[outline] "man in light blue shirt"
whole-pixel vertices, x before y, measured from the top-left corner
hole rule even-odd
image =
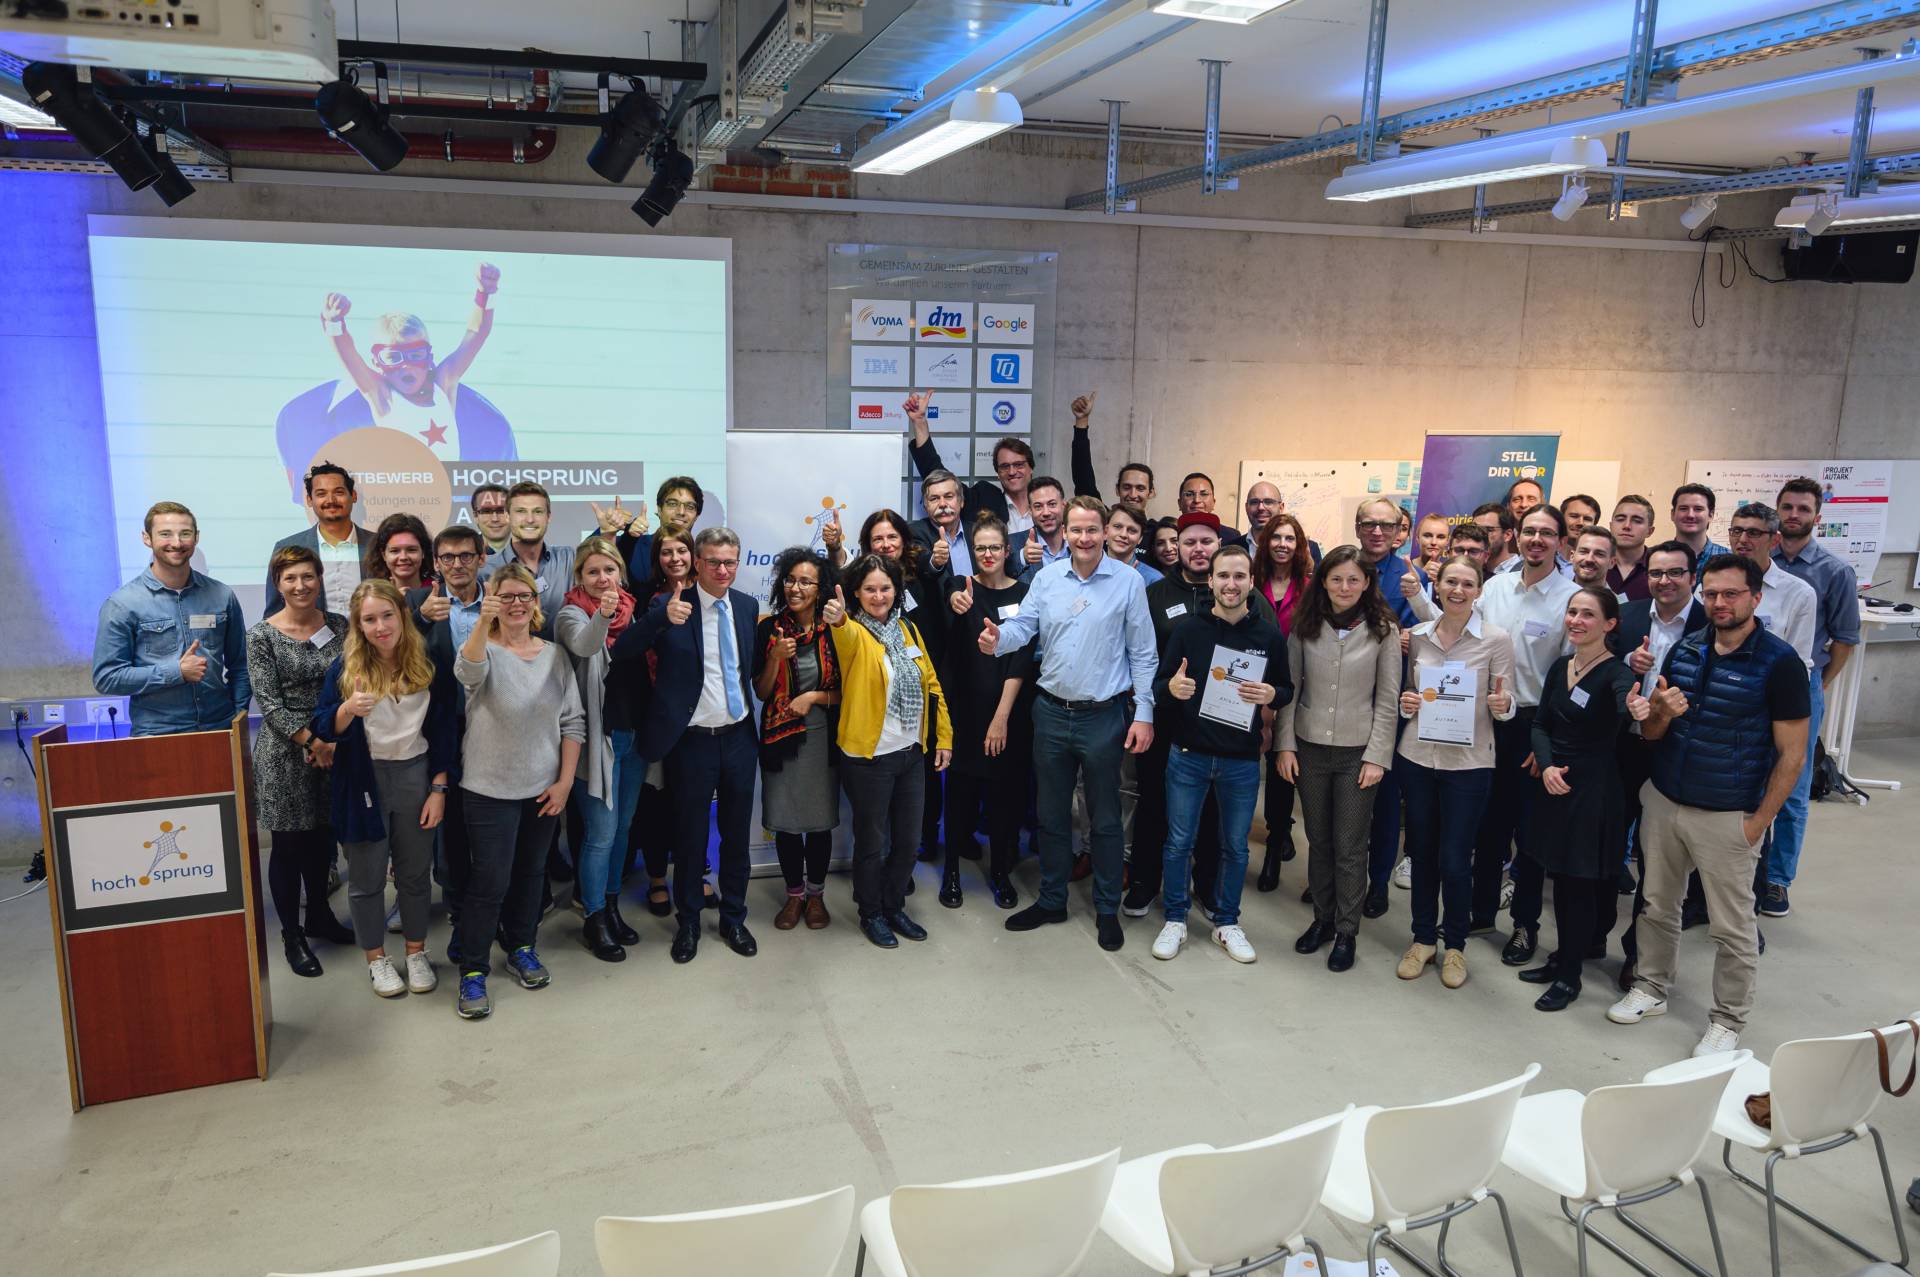
[[[1106,509],[1096,497],[1077,497],[1067,503],[1065,536],[1071,557],[1039,569],[1018,612],[1000,625],[985,621],[979,647],[987,655],[1004,655],[1037,639],[1041,647],[1039,694],[1034,709],[1034,746],[1042,881],[1037,903],[1007,918],[1007,930],[1024,931],[1067,920],[1067,889],[1071,867],[1072,800],[1077,778],[1084,776],[1099,944],[1105,951],[1119,950],[1125,941],[1119,923],[1123,854],[1119,791],[1122,750],[1139,754],[1151,747],[1156,648],[1141,575],[1107,555],[1103,542]]]
[[[176,502],[159,502],[146,513],[142,540],[154,553],[148,569],[113,593],[100,608],[92,676],[100,694],[129,697],[128,725],[132,736],[227,730],[234,716],[247,711],[251,696],[245,652],[245,622],[231,588],[191,569],[199,532],[192,511]]]

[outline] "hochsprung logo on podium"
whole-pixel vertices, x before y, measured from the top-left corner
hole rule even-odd
[[[66,823],[69,863],[72,867],[74,904],[82,909],[220,893],[227,890],[227,867],[222,838],[221,808],[215,803],[194,803],[71,817]]]

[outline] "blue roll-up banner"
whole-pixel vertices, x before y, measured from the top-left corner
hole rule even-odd
[[[1429,433],[1425,439],[1418,503],[1420,513],[1439,513],[1453,522],[1467,521],[1475,508],[1489,501],[1503,501],[1512,482],[1521,479],[1537,480],[1543,492],[1550,492],[1560,436],[1556,433],[1504,434],[1461,434]]]

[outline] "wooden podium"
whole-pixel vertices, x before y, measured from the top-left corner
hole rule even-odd
[[[266,1075],[270,1018],[258,864],[249,802],[250,756],[246,717],[241,714],[226,731],[69,742],[65,725],[34,738],[56,960],[73,1108]]]

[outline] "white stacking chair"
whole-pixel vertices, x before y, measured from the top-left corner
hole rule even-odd
[[[1627,1226],[1698,1277],[1714,1277],[1625,1211],[1694,1183],[1698,1186],[1719,1277],[1729,1276],[1707,1183],[1691,1169],[1706,1147],[1730,1076],[1752,1056],[1742,1050],[1684,1061],[1652,1071],[1639,1083],[1598,1088],[1587,1096],[1569,1088],[1521,1098],[1501,1161],[1511,1170],[1558,1195],[1563,1214],[1576,1226],[1579,1277],[1587,1277],[1589,1235],[1647,1277],[1661,1276],[1588,1223],[1599,1210],[1613,1210]]]
[[[1120,1153],[1117,1148],[1095,1158],[1019,1173],[969,1179],[941,1185],[905,1186],[862,1207],[855,1277],[860,1277],[869,1255],[883,1277],[1069,1277],[1081,1268],[1109,1195]]]
[[[603,1216],[596,1221],[595,1238],[601,1270],[608,1277],[663,1277],[667,1274],[739,1272],[774,1277],[827,1277],[837,1267],[852,1218],[856,1191],[849,1185],[818,1195],[773,1202],[670,1215],[642,1217]]]
[[[1303,1231],[1319,1203],[1346,1111],[1303,1124],[1269,1137],[1223,1149],[1197,1143],[1129,1161],[1118,1166],[1099,1228],[1147,1267],[1160,1274],[1210,1274],[1214,1277],[1238,1277],[1283,1260],[1292,1254],[1311,1251],[1321,1273],[1327,1272],[1323,1248]]]
[[[1734,1072],[1712,1129],[1724,1139],[1723,1162],[1735,1181],[1761,1194],[1766,1201],[1772,1274],[1781,1274],[1778,1208],[1784,1208],[1871,1261],[1886,1262],[1865,1246],[1777,1193],[1774,1178],[1780,1162],[1838,1149],[1869,1135],[1873,1139],[1899,1254],[1898,1267],[1909,1268],[1911,1258],[1901,1216],[1901,1208],[1879,1132],[1867,1122],[1882,1093],[1878,1049],[1871,1031],[1838,1036],[1789,1041],[1776,1048],[1770,1065],[1750,1060]],[[1883,1030],[1894,1077],[1910,1071],[1915,1063],[1913,1032],[1904,1021]],[[1765,1155],[1763,1184],[1738,1171],[1733,1164],[1732,1147],[1737,1144]],[[1758,1127],[1746,1115],[1747,1096],[1770,1093],[1771,1128]]]
[[[1368,1272],[1377,1270],[1380,1247],[1385,1246],[1431,1277],[1438,1277],[1436,1269],[1398,1240],[1405,1232],[1437,1224],[1441,1227],[1435,1252],[1439,1275],[1459,1277],[1446,1258],[1445,1243],[1452,1220],[1490,1197],[1498,1208],[1514,1275],[1523,1277],[1523,1269],[1505,1201],[1487,1185],[1499,1164],[1520,1095],[1542,1067],[1536,1062],[1515,1078],[1445,1100],[1398,1108],[1362,1107],[1349,1114],[1343,1123],[1321,1204],[1334,1213],[1371,1229],[1367,1259]]]
[[[400,1262],[307,1274],[273,1273],[267,1277],[395,1277],[402,1274],[435,1274],[441,1277],[558,1277],[561,1245],[558,1232],[548,1231],[525,1239],[487,1248]]]

